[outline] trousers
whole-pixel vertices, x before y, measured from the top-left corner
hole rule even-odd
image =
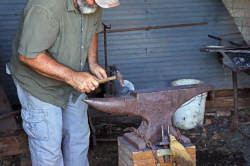
[[[29,145],[30,153],[31,151],[32,166],[89,166],[88,158],[87,157],[89,145],[89,140],[90,130],[89,128],[87,110],[88,106],[81,100],[87,96],[83,93],[74,104],[72,101],[72,94],[65,108],[63,108],[44,102],[33,96],[22,88],[18,83],[18,82],[14,80],[17,89],[18,97],[22,106],[21,115],[23,122],[23,127],[28,136]]]

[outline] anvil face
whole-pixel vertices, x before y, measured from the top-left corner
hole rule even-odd
[[[193,97],[205,92],[210,91],[213,87],[206,85],[184,85],[186,86],[171,87],[159,90],[149,90],[133,92],[131,97],[107,98],[98,98],[83,100],[88,104],[98,110],[109,113],[115,114],[140,116],[143,120],[138,130],[150,141],[155,144],[161,141],[161,129],[162,125],[166,130],[169,126],[171,130],[171,134],[178,138],[185,143],[190,143],[190,140],[183,136],[178,135],[175,129],[172,125],[172,117],[175,112],[180,106]],[[146,148],[145,141],[132,132],[124,135],[127,140],[140,150]]]

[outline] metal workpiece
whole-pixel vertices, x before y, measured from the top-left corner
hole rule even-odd
[[[131,93],[131,96],[127,97],[109,98],[98,98],[86,99],[83,101],[96,109],[105,112],[113,114],[130,115],[141,117],[143,119],[140,126],[139,125],[138,131],[154,144],[159,144],[159,142],[162,142],[162,133],[168,133],[167,129],[169,125],[171,135],[172,135],[179,139],[183,143],[190,143],[190,140],[186,137],[180,134],[177,129],[174,128],[172,124],[172,117],[175,112],[180,106],[193,97],[205,92],[212,90],[211,86],[203,84],[198,85],[187,85],[183,86],[169,87],[164,89],[136,91]],[[124,135],[128,142],[132,143],[136,148],[140,150],[145,148],[146,144],[144,140],[138,136],[133,132]],[[162,131],[163,128],[166,131]]]

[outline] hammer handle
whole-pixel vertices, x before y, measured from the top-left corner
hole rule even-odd
[[[98,83],[101,84],[111,81],[116,79],[116,76],[112,76],[105,79],[99,80],[98,79]]]

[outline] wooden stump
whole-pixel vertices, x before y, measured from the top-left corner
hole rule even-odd
[[[118,165],[121,166],[156,166],[156,164],[155,159],[151,150],[150,149],[141,151],[139,151],[131,144],[127,142],[125,138],[121,137],[118,137],[118,152],[119,156]],[[160,165],[163,166],[173,166],[174,164],[174,157],[171,155],[168,156],[170,160],[168,161],[170,162],[164,162],[164,157],[160,155],[159,154]],[[196,162],[196,150],[195,146],[188,146],[190,147],[186,147],[187,152],[188,152],[194,161]],[[158,151],[158,155],[162,150],[162,149]],[[179,165],[175,164],[177,165],[175,166],[181,166]],[[165,151],[169,151],[168,149]]]
[[[12,156],[22,154],[29,152],[28,144],[28,140],[27,135],[23,132],[20,133],[16,135],[11,136],[3,137],[0,138],[0,159],[7,156]]]
[[[0,117],[0,133],[12,133],[16,131],[18,129],[17,124],[15,117],[16,116],[8,116],[10,117],[2,118]],[[4,90],[0,84],[0,116],[1,116],[8,114],[12,112],[12,109],[10,103],[6,94]]]

